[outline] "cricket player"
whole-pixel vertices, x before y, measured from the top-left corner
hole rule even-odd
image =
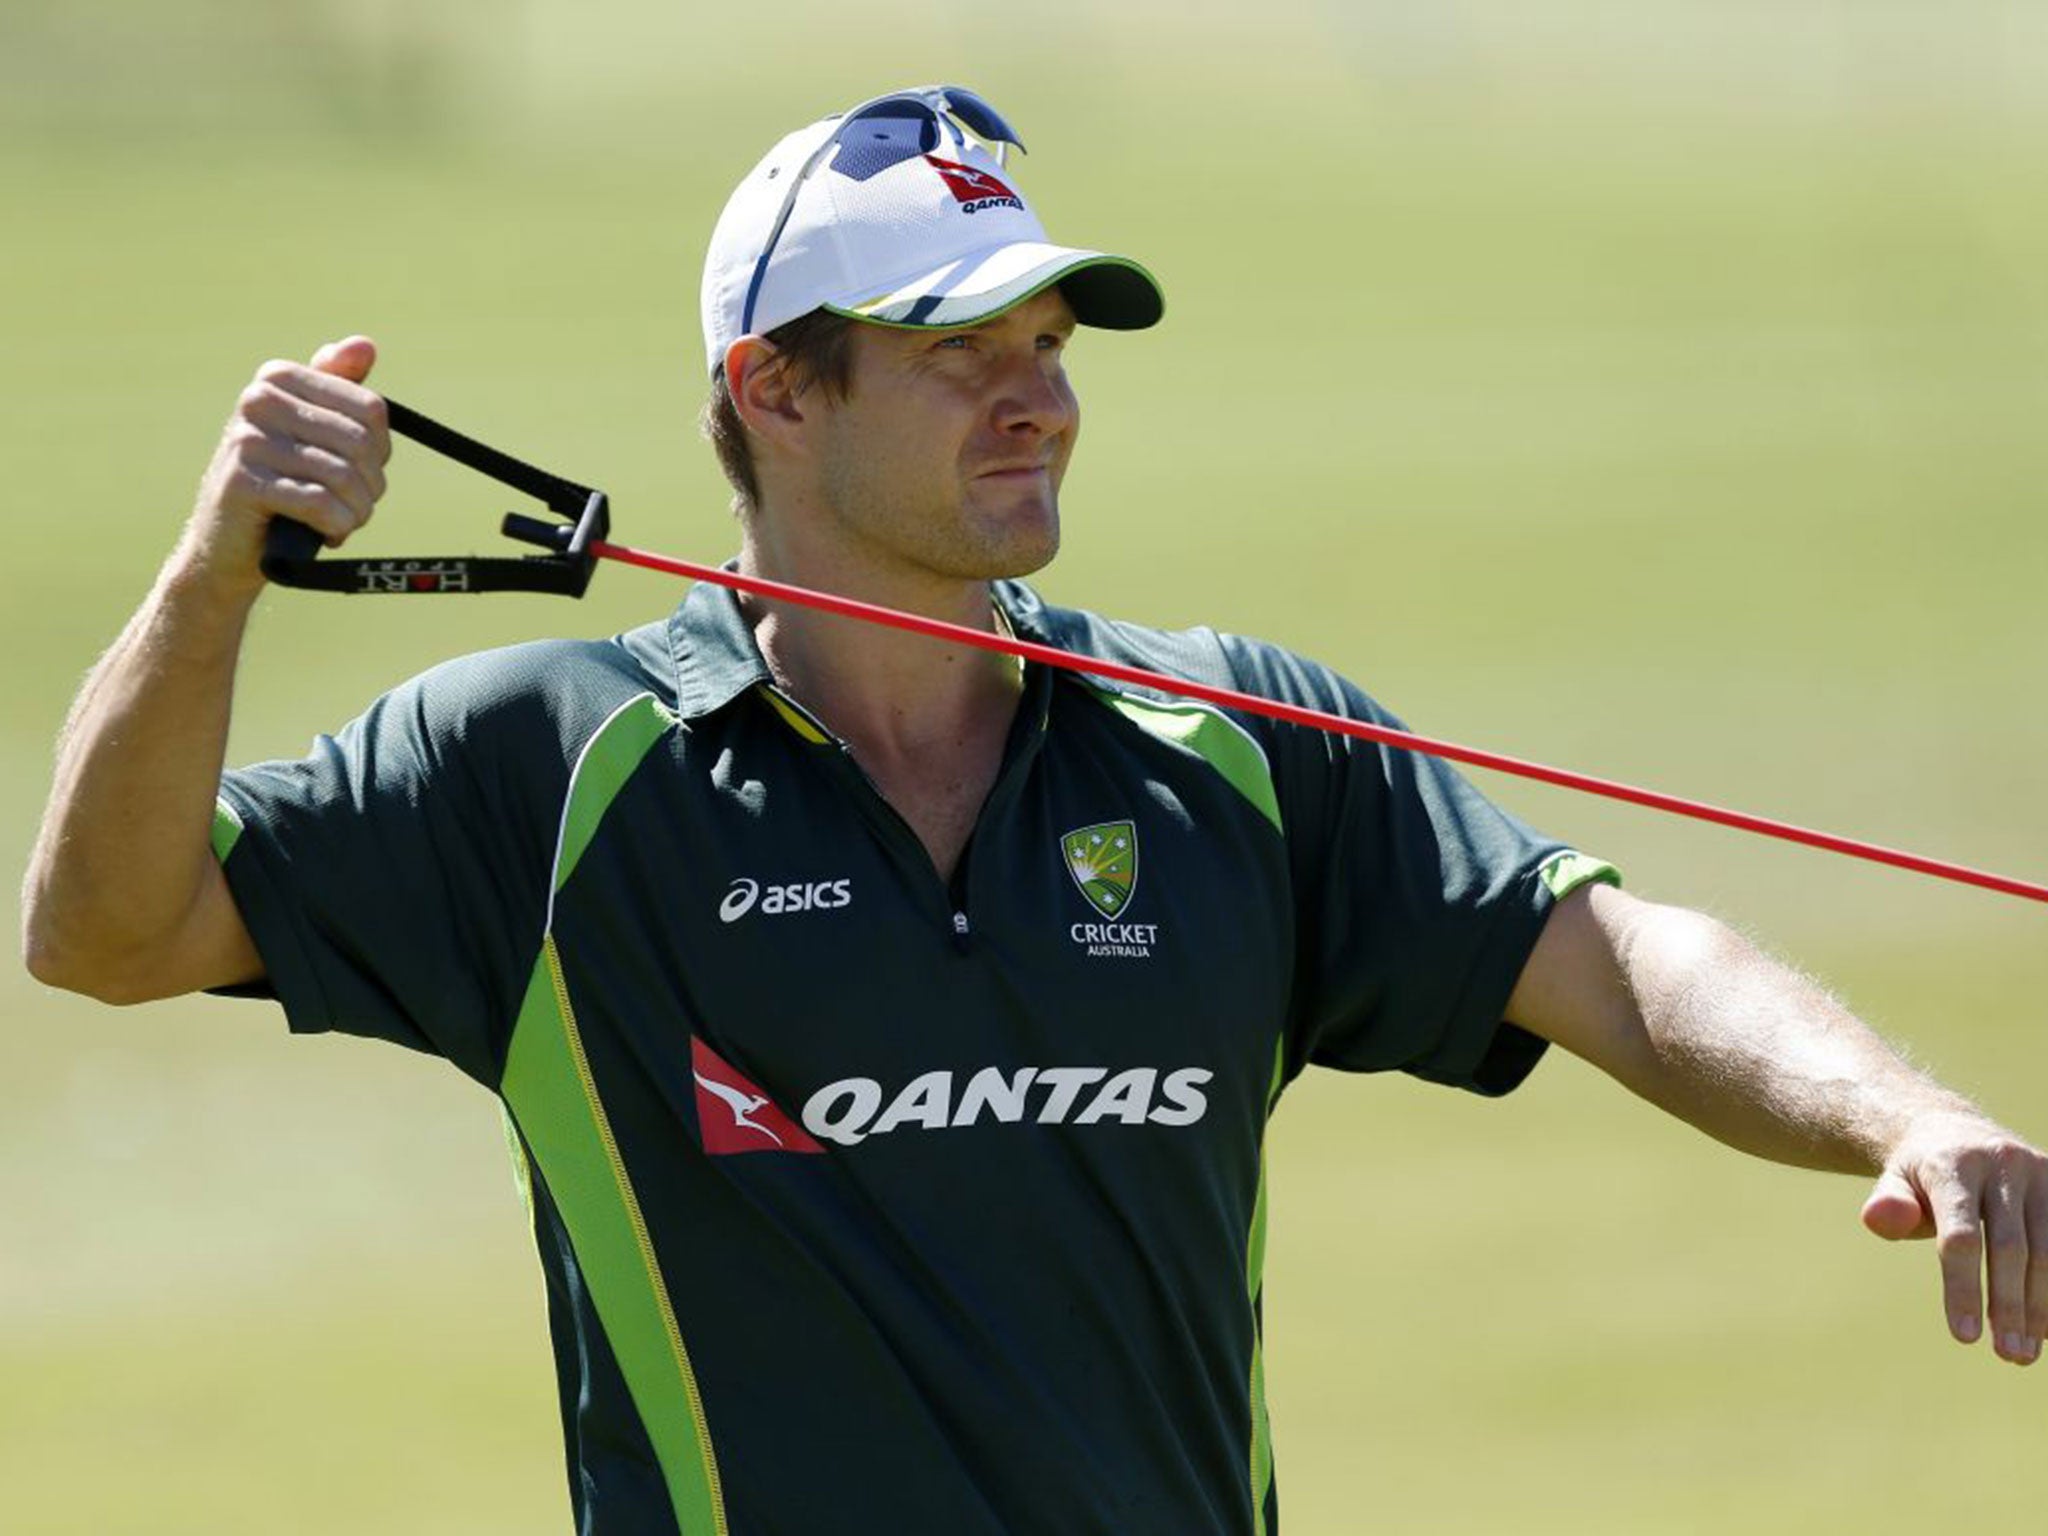
[[[1277,1101],[1306,1067],[1405,1072],[1488,1095],[1513,1089],[1554,1042],[1733,1147],[1875,1179],[1862,1219],[1883,1238],[1934,1237],[1951,1335],[2027,1365],[2048,1332],[2048,1158],[1907,1065],[1824,993],[1711,919],[1625,894],[1611,865],[1521,825],[1437,761],[698,585],[674,612],[607,642],[545,641],[451,661],[394,690],[304,759],[222,771],[233,678],[270,520],[297,518],[342,545],[385,491],[388,432],[367,338],[262,367],[235,406],[189,522],[144,605],[89,678],[70,717],[27,888],[27,964],[45,982],[121,1004],[209,989],[275,997],[294,1031],[350,1030],[444,1057],[502,1101],[515,1137],[547,1290],[576,1528],[591,1533],[1270,1534],[1279,1521],[1262,1381],[1263,1135]],[[1170,634],[1044,603],[1020,579],[1050,562],[1081,411],[1064,359],[1078,328],[1143,329],[1162,317],[1158,284],[1129,259],[1050,242],[1001,152],[1017,136],[985,100],[953,87],[896,92],[788,135],[738,185],[711,239],[702,290],[711,437],[735,489],[742,570],[1375,721],[1392,719],[1347,680],[1272,645],[1204,630]]]

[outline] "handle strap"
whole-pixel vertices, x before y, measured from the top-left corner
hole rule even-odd
[[[478,441],[387,397],[385,402],[391,431],[539,500],[567,522],[553,523],[517,514],[507,515],[502,530],[507,536],[543,546],[550,553],[513,558],[472,556],[321,558],[322,538],[315,530],[295,520],[276,516],[269,526],[261,569],[272,582],[301,589],[358,594],[428,594],[531,591],[582,597],[597,563],[590,546],[609,537],[609,504],[604,493],[539,468]]]

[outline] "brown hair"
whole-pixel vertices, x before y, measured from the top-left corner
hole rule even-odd
[[[800,394],[816,384],[830,400],[844,400],[850,392],[853,367],[852,331],[858,322],[825,309],[817,309],[764,333],[780,354],[771,366],[787,368],[794,392]],[[732,511],[744,518],[758,505],[759,492],[751,444],[730,392],[722,361],[712,376],[711,393],[699,419],[703,435],[710,440],[724,474],[734,491]]]

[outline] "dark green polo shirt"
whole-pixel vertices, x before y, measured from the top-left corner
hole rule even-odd
[[[548,1291],[574,1507],[584,1532],[1131,1536],[1271,1532],[1276,1522],[1259,1344],[1264,1129],[1284,1084],[1312,1062],[1358,1071],[1398,1069],[1486,1093],[1506,1092],[1535,1065],[1542,1043],[1500,1021],[1506,998],[1556,896],[1610,870],[1534,835],[1431,759],[1031,667],[999,776],[950,884],[841,744],[773,686],[731,595],[702,585],[672,617],[609,642],[533,644],[451,662],[394,691],[302,762],[259,764],[226,776],[216,846],[293,1030],[348,1030],[442,1055],[502,1098],[521,1154]],[[1273,647],[1203,631],[1169,635],[1046,606],[1019,584],[997,596],[1021,636],[1363,718],[1391,718],[1338,676]]]

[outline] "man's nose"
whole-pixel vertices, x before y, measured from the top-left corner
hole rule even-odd
[[[1075,413],[1075,403],[1062,371],[1055,365],[1049,367],[1041,356],[1034,356],[1027,362],[1006,371],[993,414],[997,428],[1005,433],[1032,432],[1042,435],[1053,435],[1070,429]]]

